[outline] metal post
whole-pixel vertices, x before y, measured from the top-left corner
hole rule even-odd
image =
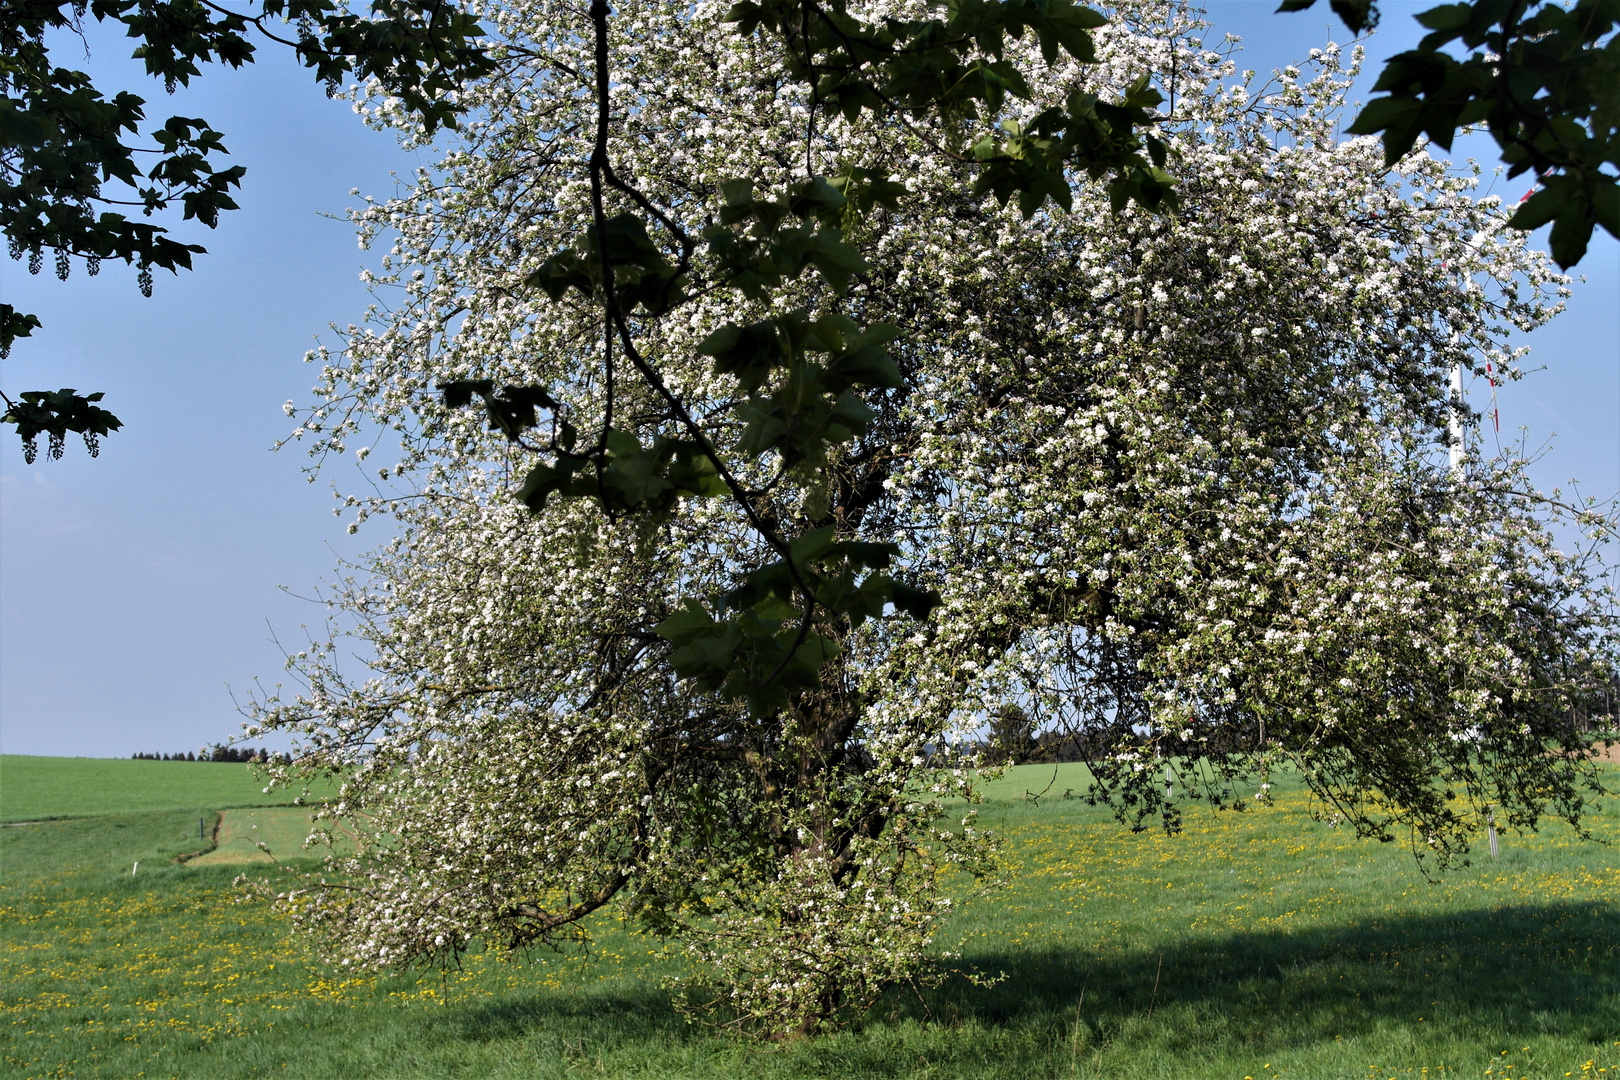
[[[1450,394],[1451,406],[1448,423],[1449,435],[1449,465],[1454,478],[1461,479],[1464,454],[1464,433],[1462,412],[1464,399],[1464,389],[1461,363],[1457,362],[1452,365],[1450,371]]]
[[[1462,479],[1462,469],[1465,452],[1463,417],[1465,397],[1461,362],[1457,361],[1450,367],[1450,399],[1451,405],[1448,425],[1450,469],[1456,479]],[[1467,241],[1471,253],[1476,254],[1487,240],[1503,226],[1503,220],[1487,225]],[[1459,288],[1466,292],[1473,287],[1472,274],[1459,269]]]

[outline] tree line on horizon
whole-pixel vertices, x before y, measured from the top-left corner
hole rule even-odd
[[[131,760],[149,760],[230,763],[265,763],[273,760],[283,764],[291,764],[291,756],[284,753],[274,753],[262,748],[246,747],[213,746],[204,748],[199,752],[183,752],[172,754],[162,754],[138,752],[131,755]]]

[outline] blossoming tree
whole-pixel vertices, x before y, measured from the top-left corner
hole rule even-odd
[[[993,877],[995,845],[971,816],[973,732],[1008,705],[1097,749],[1095,793],[1132,821],[1177,819],[1157,774],[1169,763],[1179,796],[1241,806],[1257,772],[1294,762],[1328,814],[1450,860],[1491,814],[1526,829],[1550,813],[1579,827],[1584,796],[1601,789],[1575,724],[1613,676],[1615,622],[1599,564],[1551,543],[1561,506],[1532,492],[1517,460],[1488,458],[1470,435],[1462,468],[1449,466],[1447,370],[1513,366],[1504,335],[1552,316],[1561,280],[1464,173],[1419,152],[1389,170],[1373,140],[1335,137],[1347,74],[1335,47],[1257,89],[1183,9],[1126,0],[1108,22],[1051,4],[1059,28],[965,38],[920,7],[883,2],[809,31],[739,6],[518,1],[491,6],[499,74],[464,90],[465,124],[410,189],[359,214],[364,242],[390,245],[374,284],[388,299],[324,361],[321,397],[301,421],[319,456],[396,432],[403,448],[372,493],[348,497],[359,519],[386,513],[398,530],[332,598],[371,657],[364,679],[345,674],[336,637],[292,658],[306,689],[258,704],[253,728],[298,732],[303,749],[282,780],[323,769],[342,775],[343,797],[322,814],[356,825],[361,850],[286,899],[354,963],[447,958],[479,941],[513,948],[570,941],[607,904],[687,947],[699,964],[686,1001],[765,1032],[813,1031],[864,1009],[886,985],[927,976],[947,866]],[[370,116],[418,139],[410,114],[378,95]],[[1609,523],[1577,505],[1572,524],[1600,539]],[[800,44],[803,63],[759,43],[771,31]],[[934,91],[972,77],[981,92],[957,101]]]

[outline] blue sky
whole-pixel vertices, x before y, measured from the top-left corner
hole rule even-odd
[[[0,260],[0,299],[40,315],[46,326],[0,366],[4,389],[99,389],[128,427],[105,440],[99,461],[72,442],[62,460],[25,465],[8,426],[0,440],[0,752],[106,756],[187,750],[234,735],[240,722],[232,698],[282,674],[278,638],[291,650],[326,611],[305,599],[339,560],[385,539],[375,524],[351,539],[333,514],[329,478],[306,483],[301,450],[269,451],[290,428],[282,402],[306,403],[315,374],[301,359],[331,323],[358,321],[369,298],[357,279],[364,258],[343,215],[352,188],[380,196],[391,190],[390,171],[410,171],[419,161],[359,122],[346,102],[327,100],[309,75],[267,46],[260,63],[240,72],[214,69],[172,100],[126,59],[129,44],[106,35],[91,37],[91,55],[62,53],[57,62],[91,71],[105,89],[128,88],[147,97],[151,116],[200,115],[225,134],[232,161],[247,167],[238,210],[222,215],[220,228],[190,236],[210,249],[192,274],[158,276],[154,298],[142,299],[130,271],[110,263],[98,278],[29,277],[22,263]],[[1620,491],[1620,244],[1603,236],[1583,263],[1568,313],[1525,341],[1535,349],[1528,366],[1548,369],[1498,391],[1504,438],[1527,426],[1535,443],[1558,436],[1536,473],[1546,487],[1580,476],[1585,492],[1606,497]],[[1215,29],[1245,36],[1244,66],[1268,71],[1348,33],[1325,10],[1273,16],[1274,0],[1224,0],[1209,5]],[[1384,31],[1369,46],[1375,60],[1415,40],[1410,15],[1430,5],[1384,2]],[[1455,157],[1489,155],[1490,142],[1459,144]],[[1499,190],[1515,200],[1529,184],[1521,177]]]

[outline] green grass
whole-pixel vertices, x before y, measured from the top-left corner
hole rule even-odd
[[[988,991],[959,980],[923,997],[896,992],[855,1030],[811,1042],[769,1046],[714,1036],[675,1017],[656,979],[679,963],[605,919],[595,953],[514,961],[478,953],[459,971],[359,975],[326,968],[261,905],[238,903],[230,881],[243,867],[172,863],[196,847],[196,814],[189,809],[113,814],[0,829],[0,1076],[30,1077],[550,1078],[576,1076],[730,1078],[1124,1077],[1145,1080],[1355,1080],[1614,1076],[1620,1069],[1620,851],[1574,841],[1564,829],[1504,839],[1502,856],[1426,881],[1400,846],[1369,844],[1310,820],[1301,795],[1284,785],[1277,807],[1237,815],[1190,811],[1184,835],[1132,834],[1062,791],[1083,786],[1067,768],[1038,803],[1022,796],[1046,788],[1052,770],[1019,769],[992,787],[982,820],[1006,836],[1007,887],[963,906],[942,939],[976,969],[1007,976]],[[1620,814],[1608,807],[1592,822],[1603,836],[1620,841]],[[285,810],[240,821],[279,820]]]
[[[183,809],[189,812],[235,806],[259,806],[289,803],[292,796],[284,790],[265,795],[263,781],[255,779],[247,764],[2,755],[0,759],[0,821],[14,822],[132,811]]]
[[[213,838],[217,845],[211,850],[187,860],[190,866],[256,866],[261,870],[274,863],[317,858],[325,853],[324,849],[305,851],[304,844],[311,830],[311,816],[309,810],[299,807],[265,807],[253,809],[234,809],[221,813]],[[342,837],[335,842],[342,847]],[[352,846],[342,850],[353,851]]]

